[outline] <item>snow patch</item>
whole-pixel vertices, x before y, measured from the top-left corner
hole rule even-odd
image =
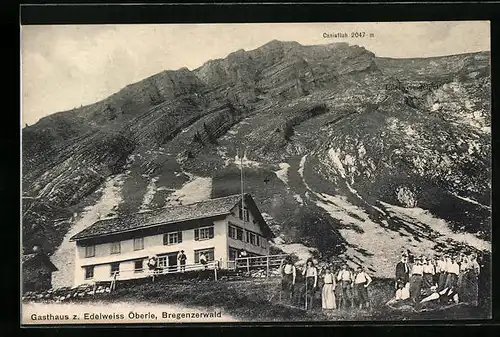
[[[304,175],[304,170],[305,164],[307,157],[307,155],[304,155],[301,159],[299,164],[299,168],[298,171],[299,174],[303,179]]]
[[[146,210],[153,199],[157,190],[156,185],[157,180],[158,182],[159,177],[155,177],[150,180],[150,181],[147,187],[145,195],[144,195],[142,203],[140,207],[140,210]]]
[[[458,198],[468,202],[479,206],[486,209],[490,209],[490,206],[487,206],[480,203],[472,199],[465,197],[460,196],[452,193],[452,195],[453,195]]]
[[[332,148],[333,149],[329,149],[328,154],[333,163],[336,170],[338,171],[342,178],[344,178],[346,177],[346,173],[344,168],[342,162],[339,157],[340,153],[340,151],[339,149],[335,150]]]
[[[455,241],[467,244],[477,249],[491,251],[491,243],[480,239],[469,233],[455,233],[450,229],[448,224],[445,220],[434,217],[429,211],[417,207],[413,208],[405,208],[392,205],[384,202],[379,202],[383,204],[390,213],[397,214],[404,217],[411,222],[417,221],[428,226],[435,231],[442,235]]]
[[[299,265],[305,264],[308,258],[313,258],[313,253],[317,249],[310,247],[308,247],[302,244],[298,243],[293,243],[289,244],[283,243],[282,239],[278,237],[275,240],[274,246],[280,249],[287,254],[295,254],[299,259],[297,263]]]
[[[184,184],[182,188],[173,192],[171,196],[168,198],[167,203],[168,206],[173,206],[190,204],[210,199],[211,195],[212,187],[212,178],[200,177],[195,176],[187,172],[183,172],[190,177],[190,181],[188,183]]]
[[[83,211],[80,218],[74,224],[64,238],[61,244],[51,257],[52,262],[60,269],[52,274],[52,284],[54,288],[69,286],[73,286],[74,280],[75,244],[76,243],[68,241],[71,237],[103,218],[109,213],[113,211],[122,201],[121,189],[124,182],[124,175],[118,175],[107,179],[102,190],[102,195],[98,202],[94,205],[86,207]]]
[[[287,185],[288,183],[288,170],[290,166],[288,163],[281,163],[279,164],[280,170],[276,171],[275,172],[276,176]]]
[[[294,198],[299,204],[303,206],[304,204],[302,197],[298,194],[294,194]]]
[[[237,154],[234,158],[234,163],[237,167],[241,168],[241,166],[246,167],[250,167],[259,168],[263,166],[263,164],[259,162],[248,159],[248,158],[245,153],[242,159]]]

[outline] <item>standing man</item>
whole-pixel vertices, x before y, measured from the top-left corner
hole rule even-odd
[[[356,299],[360,309],[362,309],[365,303],[367,310],[370,305],[367,288],[372,281],[371,277],[365,272],[362,266],[358,266],[356,274],[354,278],[354,292],[356,295]]]
[[[415,303],[419,303],[420,299],[422,282],[423,272],[422,258],[415,258],[415,263],[412,268],[411,272],[410,281],[410,296],[411,300]]]
[[[309,258],[306,263],[306,266],[302,274],[305,278],[305,296],[306,310],[312,308],[312,304],[316,290],[317,286],[317,282],[318,276],[317,269],[314,265],[313,259]]]
[[[396,280],[396,300],[403,300],[408,298],[407,294],[402,290],[408,287],[410,268],[408,261],[408,257],[404,252],[401,258],[401,261],[397,263],[396,268],[395,276]]]
[[[285,294],[285,298],[291,303],[293,298],[294,289],[296,278],[296,268],[292,262],[291,256],[287,256],[280,266],[281,274],[282,274],[281,291]],[[281,299],[281,292],[280,294],[280,301]],[[284,266],[283,264],[284,261]]]
[[[343,263],[342,267],[337,276],[337,280],[340,284],[341,290],[339,301],[339,308],[345,308],[352,305],[350,298],[350,290],[352,286],[352,275],[348,268],[347,264]]]
[[[187,257],[184,252],[184,250],[181,250],[177,257],[180,266],[180,270],[182,273],[185,272],[185,269]]]

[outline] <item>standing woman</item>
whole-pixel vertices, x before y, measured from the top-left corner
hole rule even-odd
[[[324,284],[322,290],[322,308],[325,310],[332,309],[336,309],[335,286],[336,288],[335,276],[333,273],[330,265],[327,265],[323,278]]]
[[[303,276],[305,276],[305,293],[306,305],[306,309],[312,308],[312,303],[316,289],[317,283],[317,270],[311,258],[309,258],[306,263],[306,267],[303,272]]]

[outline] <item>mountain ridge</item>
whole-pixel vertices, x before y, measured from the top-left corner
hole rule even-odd
[[[367,263],[374,273],[386,275],[392,268],[373,253],[372,241],[394,240],[390,247],[375,245],[385,259],[395,254],[400,245],[411,245],[417,251],[439,251],[461,247],[472,250],[487,247],[490,239],[491,93],[489,51],[427,59],[382,59],[364,48],[343,43],[312,46],[272,41],[256,49],[231,53],[222,59],[210,60],[197,68],[162,72],[130,85],[105,99],[88,106],[51,115],[23,129],[23,196],[39,198],[23,200],[23,243],[25,247],[37,243],[57,255],[65,244],[65,235],[98,206],[100,192],[119,196],[107,213],[120,215],[240,192],[237,149],[247,148],[246,185],[278,235],[277,248],[286,250],[289,244],[302,244],[320,257],[343,256],[352,263]],[[57,226],[46,224],[61,218],[67,219]]]

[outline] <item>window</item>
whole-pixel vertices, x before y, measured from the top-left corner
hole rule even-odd
[[[121,251],[121,246],[119,241],[117,242],[115,242],[111,243],[111,254],[119,254]]]
[[[247,208],[242,208],[240,205],[239,210],[239,219],[246,221],[249,221],[249,212]]]
[[[163,240],[163,244],[166,245],[170,245],[180,243],[182,242],[182,232],[171,232],[173,233],[168,233],[164,235]]]
[[[134,250],[143,250],[144,248],[144,238],[134,238]]]
[[[195,263],[199,263],[199,258],[201,253],[203,252],[207,258],[207,261],[214,261],[214,248],[209,248],[211,249],[207,249],[195,250]]]
[[[246,234],[246,242],[251,244],[254,245],[259,245],[255,242],[257,242],[257,235],[254,233],[247,231]]]
[[[266,245],[267,239],[263,237],[261,238],[260,239],[260,246],[264,248],[266,248]]]
[[[85,279],[92,279],[94,276],[94,266],[89,266],[85,267]]]
[[[111,263],[110,275],[113,276],[114,276],[116,272],[117,277],[119,274],[120,267],[120,263]]]
[[[239,228],[237,228],[236,239],[242,241],[243,241],[243,230]]]
[[[135,273],[139,273],[143,271],[143,260],[138,260],[134,262],[134,271]]]
[[[95,246],[93,245],[91,246],[86,246],[85,249],[85,257],[94,257],[95,255]]]
[[[256,243],[256,235],[254,233],[250,233],[250,244],[255,245]]]
[[[212,225],[213,226],[196,229],[194,231],[195,240],[197,241],[200,240],[205,240],[210,239],[214,237],[214,226]]]
[[[159,268],[163,268],[167,267],[167,256],[160,256],[162,257],[158,257],[158,266]]]
[[[237,249],[230,247],[229,248],[229,261],[235,261],[238,256],[238,249]]]
[[[229,237],[235,239],[237,238],[237,231],[236,227],[229,225],[228,232]]]
[[[256,246],[260,246],[260,236],[258,235],[256,235]]]

